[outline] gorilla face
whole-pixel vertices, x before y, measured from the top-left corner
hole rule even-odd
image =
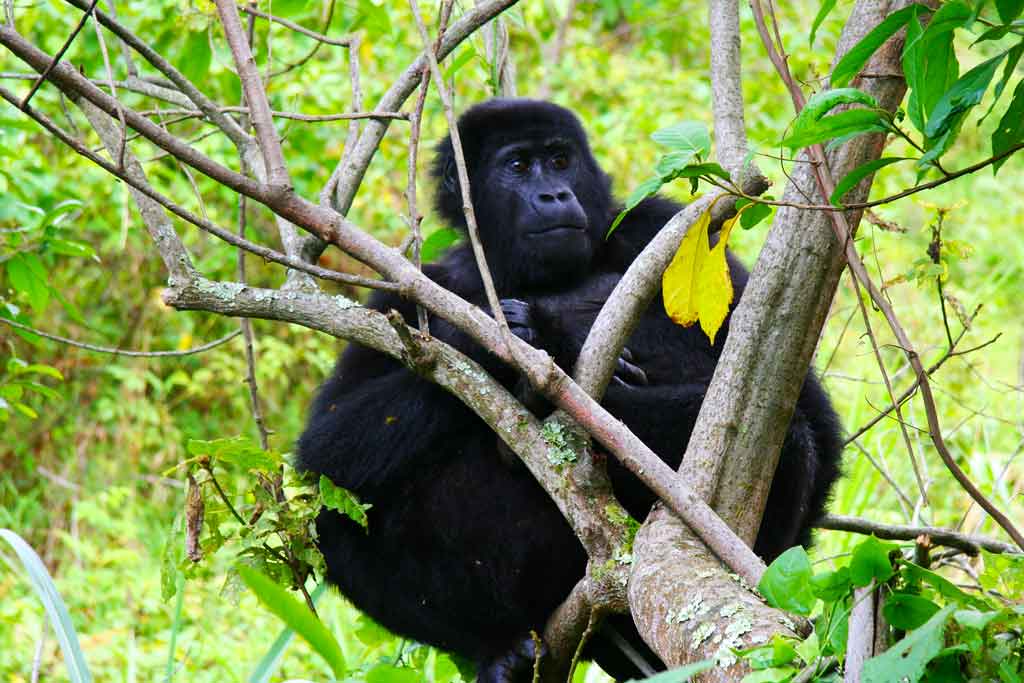
[[[526,286],[541,286],[576,278],[588,271],[595,246],[592,224],[574,189],[574,181],[579,175],[579,153],[570,140],[559,137],[525,138],[502,146],[488,156],[483,166],[489,173],[485,175],[478,174],[474,190],[474,207],[480,207],[481,230],[485,248],[489,254],[511,255],[518,261],[519,281]]]
[[[610,180],[600,169],[592,155],[584,132],[573,113],[550,103],[531,100],[498,100],[475,106],[460,117],[459,130],[466,159],[474,207],[481,238],[496,283],[500,290],[543,289],[571,283],[587,275],[611,215]],[[450,138],[443,140],[434,161],[434,174],[440,181],[435,202],[443,217],[452,225],[465,228],[461,197]]]

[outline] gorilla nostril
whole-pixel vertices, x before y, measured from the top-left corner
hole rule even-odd
[[[555,195],[548,193],[541,193],[537,196],[539,200],[544,203],[553,203],[556,199]]]
[[[565,202],[569,201],[572,195],[567,191],[561,191],[557,193],[556,197],[558,201]]]

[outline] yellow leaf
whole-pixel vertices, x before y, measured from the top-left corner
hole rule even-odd
[[[709,252],[708,232],[710,223],[710,208],[702,213],[688,230],[670,264],[663,274],[662,287],[662,294],[666,311],[671,319],[679,325],[688,326],[698,319],[696,283]]]
[[[731,230],[740,217],[742,212],[724,223],[717,243],[704,260],[696,284],[696,296],[698,315],[701,326],[713,345],[717,333],[725,320],[734,297],[734,291],[726,258],[726,247]]]

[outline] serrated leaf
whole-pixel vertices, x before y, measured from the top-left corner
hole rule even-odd
[[[852,586],[867,587],[873,579],[879,584],[883,583],[893,576],[894,572],[889,556],[890,552],[898,547],[894,544],[881,542],[875,536],[869,536],[856,547],[853,551],[849,567]]]
[[[793,123],[790,135],[781,144],[794,150],[838,137],[854,134],[884,130],[885,113],[879,109],[877,101],[869,95],[853,87],[819,92],[810,98]],[[843,104],[862,104],[868,107],[847,110],[828,116],[829,111]]]
[[[710,135],[707,126],[701,122],[687,121],[654,132],[651,136],[652,140],[677,152],[689,153],[694,156],[707,157],[710,151],[711,143]]]
[[[880,169],[897,162],[906,160],[906,158],[900,157],[887,157],[870,161],[860,165],[845,176],[837,184],[830,198],[830,203],[835,206],[841,206],[840,201],[844,195],[858,185],[862,180]]]
[[[929,114],[925,129],[925,135],[930,138],[939,138],[955,125],[957,117],[975,106],[980,102],[998,67],[1008,53],[1004,52],[974,67],[955,82],[942,96]]]
[[[857,75],[877,49],[905,25],[917,11],[917,5],[911,5],[890,15],[880,23],[842,57],[833,70],[831,81],[832,87],[842,87],[846,85]]]
[[[812,569],[808,555],[802,547],[796,546],[784,552],[769,565],[758,584],[758,589],[770,606],[803,615],[809,615],[817,601],[811,590]]]
[[[365,529],[368,529],[368,520],[366,512],[373,505],[361,503],[354,493],[335,484],[324,475],[320,475],[319,482],[319,488],[323,505],[329,508],[340,512],[359,524]]]
[[[606,234],[606,240],[618,226],[624,218],[627,213],[645,199],[654,194],[661,188],[664,183],[660,175],[647,179],[638,185],[630,195],[626,199],[623,210],[617,215]]]
[[[883,607],[883,613],[889,624],[895,628],[908,631],[918,628],[928,621],[940,608],[934,602],[918,595],[900,592],[896,592],[886,597]]]
[[[688,326],[697,321],[699,316],[696,290],[697,280],[703,266],[703,262],[710,250],[708,232],[711,217],[710,208],[702,213],[686,232],[680,246],[663,275],[662,282],[662,293],[666,311],[671,319],[679,325]]]
[[[269,578],[253,568],[242,565],[237,567],[238,574],[263,605],[281,619],[311,646],[329,665],[336,679],[342,680],[346,671],[345,660],[337,641],[333,635],[306,606]]]
[[[914,630],[884,653],[870,659],[865,662],[861,679],[863,683],[890,683],[895,680],[907,683],[917,683],[925,673],[927,665],[942,652],[944,643],[944,630],[951,613],[957,608],[952,604],[938,612],[919,628]]]
[[[1024,141],[1024,79],[1017,84],[1010,103],[1007,109],[991,137],[992,151],[993,156],[998,156],[1006,153],[1015,146]],[[1009,157],[1005,157],[993,163],[993,173],[996,174]]]
[[[809,46],[812,47],[815,41],[816,34],[820,26],[828,15],[834,8],[836,4],[836,0],[822,0],[820,7],[813,21],[809,37]]]
[[[268,472],[275,471],[283,461],[282,457],[274,451],[265,451],[257,445],[248,437],[239,435],[234,437],[211,440],[203,440],[191,439],[187,442],[187,452],[194,456],[205,456],[212,459],[237,465],[247,470],[255,470]]]

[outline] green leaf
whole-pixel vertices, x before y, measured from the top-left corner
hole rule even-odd
[[[742,678],[740,683],[783,683],[791,680],[798,671],[795,667],[774,667],[751,672]]]
[[[19,253],[10,258],[6,264],[6,271],[12,288],[24,295],[28,300],[34,311],[43,313],[49,301],[49,290],[46,280],[47,274],[36,254],[30,253]]]
[[[852,586],[863,587],[868,586],[873,579],[880,584],[886,581],[893,576],[894,571],[889,558],[889,553],[897,548],[895,544],[882,542],[872,535],[864,540],[854,549],[849,567]]]
[[[366,683],[424,683],[426,679],[424,675],[415,669],[407,667],[399,667],[387,663],[383,663],[374,667],[367,672],[365,677]]]
[[[1024,79],[1017,84],[1010,103],[1007,109],[991,137],[992,155],[997,156],[1007,153],[1010,149],[1024,141]],[[993,173],[996,173],[1009,157],[1005,157],[993,163]]]
[[[745,198],[738,198],[735,205],[737,211],[749,204],[754,204],[749,208],[741,213],[740,224],[745,231],[751,229],[765,219],[772,215],[775,209],[774,206],[757,202],[753,202]],[[773,199],[773,197],[766,195],[764,199]]]
[[[708,671],[715,667],[716,663],[714,659],[707,659],[659,673],[642,680],[646,683],[685,683],[698,674]]]
[[[460,48],[456,57],[449,64],[444,73],[444,80],[449,80],[464,66],[476,56],[476,52],[470,43],[466,43]]]
[[[840,201],[845,194],[854,188],[864,179],[878,170],[894,163],[906,160],[906,158],[900,157],[887,157],[870,161],[860,165],[845,176],[840,180],[830,198],[830,203],[835,206],[841,206]]]
[[[833,71],[831,81],[832,87],[842,87],[848,84],[859,72],[879,47],[884,43],[909,21],[918,11],[918,5],[910,5],[890,15],[871,31],[848,52],[837,64]]]
[[[1002,612],[998,610],[992,611],[981,611],[969,609],[960,609],[953,613],[954,620],[959,624],[964,627],[979,631],[983,630],[990,623],[1001,616]]]
[[[257,445],[248,437],[239,435],[234,437],[211,440],[204,440],[190,439],[187,443],[187,452],[194,456],[206,456],[212,459],[237,465],[247,470],[255,470],[267,472],[275,471],[283,461],[282,457],[274,451],[265,451]]]
[[[248,683],[268,683],[280,664],[285,651],[295,635],[295,630],[287,625],[279,634],[269,649],[260,660],[248,679]],[[319,583],[310,596],[314,604],[317,604],[321,596],[326,592],[327,583]]]
[[[939,606],[930,600],[915,594],[897,592],[886,597],[883,608],[883,613],[888,622],[895,628],[908,631],[918,628],[928,621],[939,610]]]
[[[68,240],[57,238],[52,238],[45,241],[47,250],[64,255],[90,258],[99,261],[98,257],[92,246],[86,243],[72,240]]]
[[[627,197],[623,210],[618,214],[606,234],[606,240],[618,226],[628,212],[649,196],[653,195],[661,188],[664,183],[660,176],[648,178],[635,188],[633,192]]]
[[[319,486],[323,505],[329,508],[340,512],[359,524],[366,530],[368,526],[368,519],[365,511],[371,508],[372,504],[362,504],[352,492],[342,487],[336,485],[324,475],[320,475]]]
[[[1008,24],[1016,19],[1024,9],[1024,0],[995,0],[996,9],[1001,20],[1004,24]]]
[[[989,108],[979,121],[979,124],[987,118],[989,114],[993,111],[1011,77],[1012,77],[1024,51],[1024,38],[1008,51],[1007,61],[1003,71],[1003,75],[999,82],[994,89],[994,94]]]
[[[850,594],[851,586],[849,567],[841,567],[835,571],[828,571],[813,575],[811,582],[812,591],[820,599],[826,602],[834,602]]]
[[[711,143],[710,135],[707,126],[701,122],[687,121],[654,132],[651,136],[652,140],[677,152],[690,153],[694,156],[707,157],[710,151]]]
[[[38,413],[33,409],[29,406],[23,403],[19,402],[14,402],[13,407],[19,412],[26,417],[33,420],[38,418]]]
[[[48,376],[58,380],[63,381],[64,377],[57,369],[48,365],[40,364],[29,364],[27,365],[21,365],[9,366],[9,370],[12,374],[17,376],[29,374],[35,374]]]
[[[767,568],[758,585],[758,589],[770,606],[808,616],[817,601],[811,589],[812,571],[810,560],[805,550],[798,546],[785,551]]]
[[[939,8],[926,30],[922,28],[916,15],[907,25],[907,40],[902,57],[902,64],[910,92],[907,103],[907,114],[916,129],[923,132],[926,114],[931,111],[941,97],[955,82],[959,74],[959,64],[953,47],[954,29],[966,21],[960,11],[962,3],[950,3]]]
[[[8,529],[0,529],[0,535],[12,548],[25,569],[31,584],[44,608],[58,640],[67,670],[68,677],[72,683],[89,683],[93,680],[87,665],[68,611],[45,566],[38,555],[20,536]]]
[[[957,116],[976,106],[981,100],[999,65],[1008,54],[1005,52],[976,66],[961,77],[939,100],[930,113],[925,128],[925,135],[930,138],[938,138],[955,125]]]
[[[463,235],[460,231],[452,228],[442,228],[431,233],[423,242],[421,248],[421,261],[425,263],[434,261],[444,253],[448,248],[462,239]]]
[[[838,137],[854,134],[884,130],[885,113],[878,108],[878,103],[869,95],[852,87],[820,92],[810,98],[793,123],[790,135],[781,144],[791,149],[797,149]],[[833,115],[827,115],[830,110],[842,104],[863,104],[870,108],[849,109]]]
[[[836,4],[836,0],[822,0],[819,10],[813,21],[809,37],[809,46],[812,47],[815,41],[816,34],[820,26],[828,15],[834,8]]]
[[[190,32],[186,38],[177,60],[180,70],[193,84],[200,85],[209,78],[209,72],[212,59],[212,55],[207,30]],[[280,7],[275,4],[275,11],[279,11]]]
[[[990,608],[986,602],[971,595],[962,590],[947,579],[936,573],[909,562],[903,561],[903,573],[906,580],[911,584],[927,584],[947,601],[969,606],[984,610]]]
[[[329,665],[336,679],[344,678],[346,667],[344,657],[337,641],[333,635],[306,606],[269,578],[251,567],[241,565],[236,568],[242,580],[253,592],[264,606],[281,619],[311,646]]]
[[[946,623],[956,607],[952,605],[939,611],[921,627],[913,631],[887,651],[866,661],[861,679],[862,683],[890,683],[894,681],[900,681],[904,683],[917,683],[925,673],[928,663],[942,652],[944,643],[944,631]]]

